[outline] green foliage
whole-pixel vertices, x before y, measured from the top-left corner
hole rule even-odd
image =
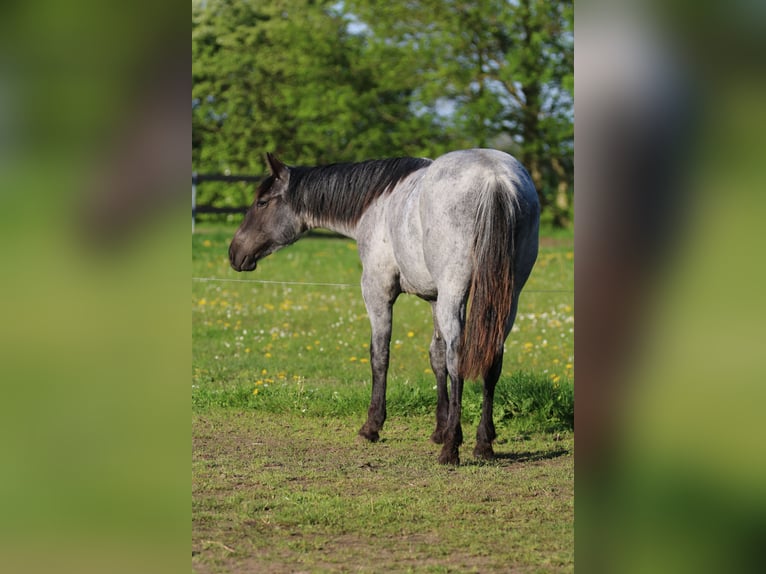
[[[553,212],[555,225],[563,226],[569,216],[573,166],[573,2],[484,0],[468,3],[458,0],[425,0],[395,4],[399,11],[369,0],[349,0],[350,9],[360,13],[371,28],[373,41],[386,45],[392,42],[404,52],[416,54],[419,65],[416,71],[424,85],[422,104],[436,110],[447,101],[453,108],[446,127],[453,147],[488,146],[504,149],[517,156],[528,169],[538,189],[544,210]]]
[[[468,3],[457,0],[429,0],[374,2],[369,0],[327,1],[293,0],[267,1],[209,0],[193,4],[192,21],[193,91],[192,95],[193,167],[200,172],[263,173],[262,155],[266,151],[278,151],[292,164],[315,164],[399,155],[434,156],[457,148],[491,146],[513,153],[527,166],[539,190],[544,210],[552,213],[554,225],[563,226],[570,215],[573,162],[573,2],[484,0]],[[199,189],[199,202],[223,205],[245,205],[253,195],[247,187],[206,184]]]
[[[412,87],[395,79],[391,73],[380,73],[379,64],[365,52],[364,37],[349,33],[348,24],[334,2],[297,0],[241,2],[230,0],[211,0],[193,5],[192,24],[193,87],[192,98],[193,147],[192,154],[194,169],[201,172],[263,173],[263,152],[276,151],[294,164],[318,164],[339,161],[355,161],[386,155],[422,155],[431,149],[424,145],[434,135],[429,118],[416,115],[410,108]],[[223,205],[246,205],[253,195],[247,188],[208,184],[199,189],[199,202]]]

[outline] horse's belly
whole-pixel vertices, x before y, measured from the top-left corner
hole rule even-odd
[[[437,296],[437,291],[436,286],[430,277],[430,274],[427,279],[418,275],[414,280],[404,274],[400,274],[400,285],[403,292],[416,295],[427,300],[435,300]]]
[[[400,286],[403,292],[417,295],[426,299],[435,299],[437,292],[436,284],[426,264],[423,249],[423,231],[419,211],[419,202],[420,196],[419,189],[413,185],[412,189],[403,191],[399,194],[391,197],[386,215],[386,229],[391,243],[393,256],[396,262],[400,278]]]
[[[394,255],[400,275],[400,285],[403,292],[417,295],[427,299],[435,299],[437,291],[435,282],[427,267],[423,254],[422,241],[422,234],[418,225],[407,225],[408,221],[403,221],[393,238],[394,250]]]

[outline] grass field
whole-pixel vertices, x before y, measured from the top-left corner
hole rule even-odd
[[[229,268],[226,254],[233,226],[204,224],[193,234],[192,293],[193,568],[198,572],[393,571],[570,571],[573,566],[573,262],[571,237],[559,236],[543,241],[538,263],[522,296],[516,326],[507,341],[504,371],[496,393],[497,461],[479,464],[470,457],[480,404],[481,384],[468,382],[465,389],[463,467],[448,470],[436,464],[437,446],[429,443],[435,403],[434,382],[427,355],[432,329],[429,304],[403,295],[395,305],[388,393],[388,420],[377,445],[359,443],[355,435],[365,418],[370,389],[368,350],[369,325],[358,285],[361,268],[353,241],[329,236],[311,236],[261,262],[254,274],[238,274]]]

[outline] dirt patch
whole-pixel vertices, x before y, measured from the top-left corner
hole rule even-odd
[[[463,446],[464,465],[455,469],[435,463],[439,447],[427,441],[432,425],[430,417],[411,417],[388,424],[380,444],[356,441],[357,420],[347,419],[292,418],[285,416],[255,417],[253,413],[223,412],[193,417],[192,567],[198,573],[377,572],[437,571],[442,572],[567,572],[573,570],[573,437],[536,437],[524,442],[510,441],[498,447],[498,460],[487,463],[470,459],[471,444]]]
[[[560,238],[541,236],[539,242],[540,247],[546,248],[569,247],[574,247],[574,240],[571,238]]]
[[[326,539],[310,535],[302,537],[302,543],[311,549],[311,557],[297,553],[285,553],[276,561],[273,556],[265,557],[251,556],[228,563],[229,571],[237,573],[292,574],[320,572],[402,572],[443,571],[446,565],[453,572],[476,571],[481,572],[500,571],[491,558],[471,555],[452,555],[447,559],[441,558],[433,550],[438,548],[439,541],[436,536],[410,535],[371,540],[365,537],[342,535],[332,539]],[[521,569],[501,569],[505,572],[522,572]]]

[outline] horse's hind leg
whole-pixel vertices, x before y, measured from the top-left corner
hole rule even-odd
[[[488,460],[494,458],[494,454],[492,443],[496,436],[493,418],[493,404],[495,387],[502,370],[503,358],[503,352],[502,348],[495,358],[492,365],[484,377],[483,397],[481,418],[477,429],[476,440],[477,441],[473,453],[475,457]]]
[[[474,457],[484,459],[490,459],[494,458],[492,443],[496,437],[493,415],[494,392],[502,370],[504,349],[502,345],[495,355],[491,365],[484,377],[482,412],[476,435],[477,442],[474,451]],[[511,312],[506,324],[505,336],[507,337],[511,330],[516,317],[518,305],[518,292],[515,292]]]
[[[435,304],[433,302],[432,307],[434,326],[433,336],[430,346],[430,358],[431,366],[435,375],[437,387],[436,427],[430,439],[437,444],[442,444],[444,441],[444,435],[446,431],[449,411],[449,401],[447,389],[447,378],[446,347],[443,338],[439,329],[435,309]]]

